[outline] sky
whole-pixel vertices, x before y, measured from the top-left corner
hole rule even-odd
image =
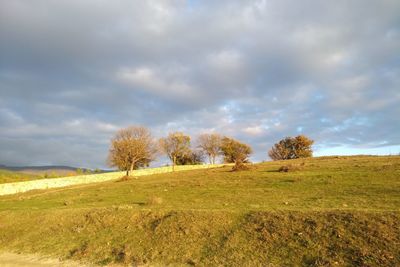
[[[132,125],[141,125],[149,127],[156,139],[174,131],[182,131],[192,136],[193,142],[200,133],[215,132],[236,138],[251,145],[254,150],[252,161],[269,160],[267,150],[283,137],[304,134],[315,140],[314,155],[385,154],[399,154],[400,147],[400,0],[386,0],[289,1],[283,0],[254,1],[114,0],[0,0],[0,165],[70,165],[79,167],[104,168],[111,139],[117,130]]]

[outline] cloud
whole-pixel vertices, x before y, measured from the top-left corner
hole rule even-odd
[[[153,97],[162,98],[160,99],[187,105],[194,104],[198,101],[204,100],[204,99],[200,92],[185,82],[181,79],[174,77],[164,77],[166,72],[156,71],[147,67],[138,67],[140,68],[133,69],[123,68],[116,73],[116,79],[122,83],[127,85],[130,90],[139,90]]]
[[[149,126],[157,137],[175,130],[188,132],[194,137],[203,132],[214,131],[241,139],[255,147],[254,161],[266,159],[266,151],[273,143],[286,136],[303,133],[316,140],[316,150],[336,151],[331,147],[379,148],[400,146],[399,125],[397,119],[400,115],[400,57],[398,50],[400,39],[399,0],[325,2],[310,0],[300,2],[286,1],[212,1],[208,2],[176,0],[166,1],[97,1],[4,0],[0,2],[0,122],[0,163],[13,165],[46,163],[101,167],[105,165],[109,141],[116,129],[133,124]]]

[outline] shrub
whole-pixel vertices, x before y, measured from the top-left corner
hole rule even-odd
[[[278,171],[281,172],[291,172],[300,170],[300,167],[296,165],[290,164],[286,165],[284,165],[280,167]]]
[[[235,164],[232,169],[232,171],[242,171],[251,169],[248,167],[250,166],[245,165],[247,164],[241,163],[237,163],[239,164]]]

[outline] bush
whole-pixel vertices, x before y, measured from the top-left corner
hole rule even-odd
[[[239,164],[235,164],[232,169],[232,171],[242,171],[251,169],[248,167],[250,166],[245,165],[247,164],[241,163],[237,163]]]
[[[296,165],[290,164],[286,165],[284,165],[280,167],[278,171],[281,172],[291,172],[300,170],[300,167]]]

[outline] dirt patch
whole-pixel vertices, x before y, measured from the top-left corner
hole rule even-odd
[[[5,267],[51,267],[55,266],[64,267],[87,267],[91,266],[80,263],[72,261],[61,261],[58,259],[54,259],[41,256],[33,254],[20,254],[5,252],[0,252],[0,266]]]

